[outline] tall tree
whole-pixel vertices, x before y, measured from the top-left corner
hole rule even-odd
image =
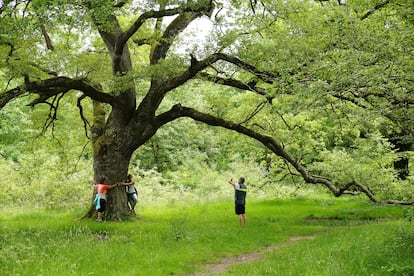
[[[248,127],[247,122],[237,123],[178,103],[168,108],[162,106],[163,101],[168,94],[192,80],[205,81],[249,91],[264,99],[264,104],[271,104],[278,92],[277,88],[282,83],[292,82],[303,83],[311,79],[313,84],[328,75],[313,74],[310,79],[308,69],[327,61],[322,59],[309,60],[309,64],[296,65],[289,69],[280,67],[269,55],[242,51],[249,41],[239,37],[260,38],[260,31],[271,30],[275,26],[282,27],[290,33],[297,34],[303,32],[283,20],[296,15],[297,8],[308,9],[323,17],[324,11],[317,2],[304,3],[300,1],[289,4],[284,1],[173,1],[161,0],[135,1],[79,0],[72,1],[60,0],[49,1],[34,0],[30,1],[3,1],[0,5],[1,35],[0,46],[1,64],[5,86],[0,96],[0,109],[15,98],[36,94],[37,98],[27,97],[32,100],[28,105],[47,104],[51,107],[47,125],[52,125],[58,114],[60,99],[73,90],[79,92],[78,107],[93,145],[94,178],[106,177],[111,184],[125,179],[132,154],[145,143],[163,126],[179,118],[188,117],[200,122],[229,129],[257,140],[275,154],[285,159],[308,183],[325,185],[335,196],[355,192],[352,187],[367,194],[371,200],[378,201],[370,189],[355,180],[343,185],[334,185],[332,181],[309,173],[304,165],[288,153],[275,138]],[[197,47],[184,55],[173,51],[175,44],[179,42],[184,31],[195,21],[212,16],[222,27],[215,38],[220,40],[207,52],[197,52]],[[130,213],[123,189],[115,189],[112,193],[113,203],[111,214],[115,219]],[[93,100],[93,121],[90,127],[81,107],[86,98]],[[323,88],[338,97],[344,96],[331,83],[337,84],[340,76],[327,80]],[[329,2],[333,11],[343,7],[338,1]],[[284,93],[295,93],[295,86],[284,85]],[[333,19],[332,25],[340,27],[343,21]],[[300,56],[313,56],[304,51]],[[337,45],[325,45],[334,49]]]

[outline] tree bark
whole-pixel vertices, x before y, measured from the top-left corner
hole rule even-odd
[[[114,141],[114,139],[106,136],[101,137],[94,145],[94,173],[95,179],[102,177],[106,179],[108,184],[113,184],[126,181],[126,177],[128,173],[128,168],[131,156],[131,155],[123,149],[124,147],[120,141],[122,141],[122,137],[117,135],[118,141]],[[124,186],[116,187],[108,192],[109,196],[108,201],[108,207],[106,211],[106,218],[112,220],[122,220],[124,216],[132,214],[127,202],[127,197]]]

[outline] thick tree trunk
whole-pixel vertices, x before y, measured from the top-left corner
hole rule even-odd
[[[131,154],[126,148],[125,142],[126,138],[122,136],[122,131],[117,134],[112,133],[111,136],[103,135],[94,143],[94,173],[95,181],[104,176],[108,184],[113,184],[126,181]],[[109,196],[108,198],[106,214],[105,215],[107,219],[114,220],[122,220],[123,217],[128,216],[132,214],[127,202],[127,197],[124,186],[120,186],[108,191]]]
[[[102,105],[98,102],[94,102],[94,123],[91,129],[93,146],[94,160],[93,170],[95,184],[100,178],[105,177],[107,185],[126,181],[130,160],[133,150],[130,150],[130,139],[128,139],[125,128],[125,124],[119,123],[119,121],[111,120],[113,114],[112,112],[108,123],[105,119],[106,115]],[[127,202],[127,197],[124,186],[120,186],[108,191],[108,198],[107,209],[105,213],[106,220],[120,220],[124,217],[132,214]],[[91,205],[89,210],[83,217],[91,217],[96,216],[95,206]],[[95,191],[93,191],[92,200],[95,198]]]

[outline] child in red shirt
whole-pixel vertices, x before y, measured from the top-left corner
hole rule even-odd
[[[106,184],[105,182],[106,178],[102,177],[97,184],[94,185],[96,190],[96,195],[95,199],[93,203],[96,207],[96,209],[98,212],[98,217],[95,221],[102,222],[107,200],[107,191],[114,188],[114,187],[118,186],[117,184],[111,185]]]

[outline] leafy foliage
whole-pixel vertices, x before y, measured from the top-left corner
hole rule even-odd
[[[236,64],[220,61],[204,70],[216,79],[199,74],[166,94],[155,114],[163,114],[176,104],[192,107],[201,112],[236,123],[277,139],[283,147],[313,174],[332,179],[337,187],[354,180],[366,184],[383,199],[391,195],[404,199],[411,199],[413,164],[409,163],[410,176],[401,182],[392,166],[395,159],[405,157],[412,161],[413,130],[412,85],[414,69],[412,59],[413,45],[412,2],[396,1],[373,9],[371,1],[359,0],[347,5],[338,5],[336,1],[243,1],[217,2],[217,8],[225,8],[215,14],[208,40],[199,43],[196,33],[181,33],[184,37],[163,37],[163,28],[154,27],[155,17],[146,21],[127,43],[132,66],[128,72],[114,72],[114,54],[107,50],[108,38],[102,39],[101,34],[126,30],[141,12],[179,6],[183,1],[144,1],[135,7],[132,2],[94,1],[32,1],[23,12],[26,2],[2,7],[0,17],[0,84],[3,92],[22,83],[63,75],[81,79],[111,96],[122,97],[133,83],[137,103],[146,98],[152,83],[170,81],[213,53],[231,54],[255,66],[256,72],[241,69]],[[69,206],[73,194],[87,202],[92,164],[92,149],[84,135],[84,122],[78,119],[79,110],[75,107],[81,94],[70,93],[48,98],[48,104],[30,111],[23,107],[23,99],[16,100],[0,111],[1,166],[7,174],[2,180],[2,194],[12,188],[13,196],[6,196],[10,204],[16,198],[27,199],[26,191],[35,192],[43,205],[61,203]],[[255,141],[218,128],[205,127],[188,119],[182,118],[157,130],[156,134],[136,151],[130,162],[130,171],[147,175],[140,180],[164,189],[167,185],[188,191],[202,190],[207,182],[210,190],[217,190],[225,176],[248,175],[257,188],[286,184],[299,188],[302,183],[291,164],[271,154],[269,150]],[[164,43],[172,43],[172,50],[154,64],[150,62],[155,48]],[[249,84],[245,90],[219,84],[226,78]],[[92,101],[83,100],[83,115],[93,123]],[[395,139],[408,145],[408,150],[396,153]],[[192,1],[181,8],[194,4],[193,10],[202,7],[205,1]],[[273,79],[265,81],[256,71],[272,73]],[[109,104],[105,106],[108,120],[115,107]],[[59,103],[57,121],[53,121],[55,103]],[[110,23],[112,16],[118,16],[117,26]],[[51,129],[38,136],[47,123]],[[52,45],[47,44],[46,33],[52,38]],[[14,184],[11,188],[6,184],[9,177]],[[195,40],[184,47],[186,39]],[[257,91],[266,91],[264,97]]]

